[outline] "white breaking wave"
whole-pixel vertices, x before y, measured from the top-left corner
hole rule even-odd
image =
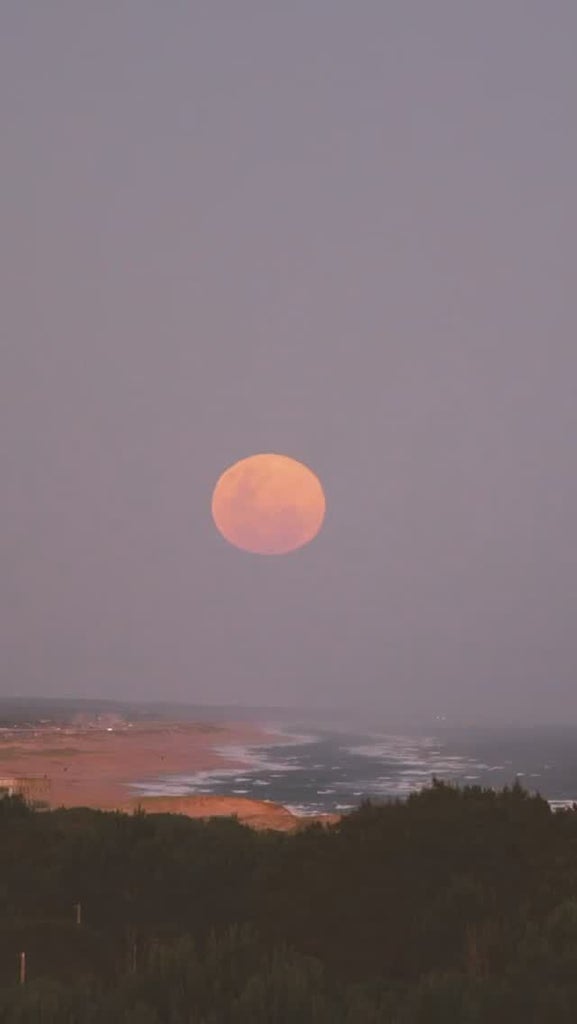
[[[322,805],[318,804],[317,805],[307,804],[285,804],[284,806],[294,815],[298,817],[309,817],[318,815],[324,813],[325,809]]]
[[[369,759],[385,762],[394,774],[384,775],[380,778],[363,781],[357,779],[348,786],[350,790],[354,784],[356,796],[362,791],[368,795],[388,796],[405,796],[422,788],[425,781],[437,777],[449,780],[464,777],[470,780],[478,778],[477,771],[487,769],[488,765],[462,756],[444,753],[439,747],[438,739],[430,736],[416,737],[401,735],[373,736],[373,742],[347,748],[349,753]],[[361,785],[365,788],[359,791]]]
[[[311,744],[317,740],[317,736],[305,734],[288,734],[270,725],[266,739],[260,744],[241,745],[235,744],[214,746],[211,750],[225,760],[238,762],[235,767],[216,767],[191,773],[168,776],[151,781],[130,784],[131,788],[143,794],[153,796],[181,796],[213,792],[214,783],[224,782],[229,779],[235,783],[250,783],[254,774],[276,772],[276,779],[288,772],[302,771],[302,766],[298,762],[298,756],[293,755],[279,762],[270,760],[264,751],[269,747],[292,747]],[[255,780],[254,785],[270,785],[265,780]],[[250,791],[237,789],[232,791],[236,793],[245,793]]]
[[[573,810],[577,804],[577,798],[573,799],[551,799],[547,801],[549,805],[553,811],[568,810]]]

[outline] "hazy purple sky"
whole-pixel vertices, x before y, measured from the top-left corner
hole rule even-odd
[[[577,270],[576,0],[277,0],[15,0],[0,5],[0,325],[0,638],[2,693],[344,705],[455,715],[577,719]],[[329,504],[325,529],[315,542],[291,557],[267,558],[240,553],[221,540],[210,520],[211,487],[226,465],[253,452],[273,450],[306,461],[323,480]]]

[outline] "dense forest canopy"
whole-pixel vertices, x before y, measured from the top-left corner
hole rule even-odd
[[[51,1024],[294,1024],[562,1024],[577,1021],[577,811],[552,813],[546,801],[515,786],[501,792],[436,784],[405,801],[376,806],[368,802],[330,828],[316,824],[295,835],[253,831],[230,819],[192,820],[182,816],[108,813],[86,809],[33,811],[15,797],[0,800],[0,1021]],[[20,952],[26,952],[26,981],[19,984]]]

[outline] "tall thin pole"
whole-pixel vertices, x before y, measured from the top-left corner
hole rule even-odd
[[[76,918],[76,926],[80,926],[82,922],[82,907],[80,902],[75,904]]]
[[[19,958],[19,980],[21,985],[25,984],[26,978],[26,953],[21,951]]]

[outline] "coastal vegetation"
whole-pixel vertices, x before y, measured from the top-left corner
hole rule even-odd
[[[569,1024],[577,1019],[577,810],[553,813],[546,801],[515,786],[500,792],[436,784],[405,801],[378,805],[367,802],[332,826],[317,824],[295,834],[251,830],[233,819],[192,820],[180,815],[102,812],[83,808],[34,812],[19,797],[0,800],[0,1022],[22,1024],[368,1024]]]

